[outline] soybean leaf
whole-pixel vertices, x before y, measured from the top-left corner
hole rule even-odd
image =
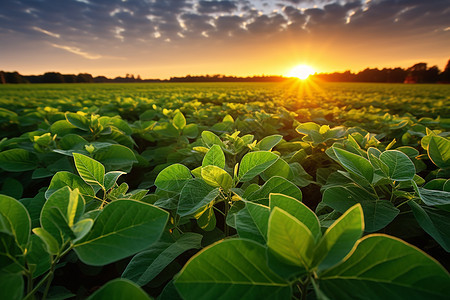
[[[264,245],[266,243],[267,239],[268,224],[270,212],[269,208],[266,206],[250,202],[245,202],[245,207],[238,212],[235,217],[235,226],[240,237],[250,239],[260,243]]]
[[[450,167],[450,140],[443,137],[437,136],[431,136],[427,149],[429,157],[433,162],[436,165],[440,168],[444,169]]]
[[[121,175],[126,174],[125,172],[117,171],[111,171],[107,173],[106,173],[104,178],[104,182],[105,190],[107,191],[114,187],[118,179]]]
[[[95,220],[92,228],[84,238],[76,243],[74,249],[80,259],[84,262],[91,265],[104,265],[121,259],[143,250],[159,239],[166,224],[168,219],[168,213],[154,206],[145,203],[132,200],[117,200],[107,205],[101,212]]]
[[[274,176],[269,179],[263,186],[246,196],[243,197],[250,201],[257,202],[268,205],[269,195],[272,193],[277,193],[292,197],[301,201],[302,199],[302,194],[300,189],[296,185],[284,178],[278,176]]]
[[[211,165],[219,167],[223,169],[225,166],[225,156],[223,152],[223,151],[219,145],[215,144],[208,151],[205,155],[202,162],[202,167],[207,167],[205,166]]]
[[[155,184],[159,189],[171,192],[180,192],[184,186],[192,177],[191,173],[189,169],[183,165],[179,164],[174,164],[167,167],[161,171],[158,175],[155,180]]]
[[[16,244],[24,251],[30,237],[31,221],[28,213],[24,205],[15,199],[11,197],[3,195],[0,195],[0,232],[9,232],[13,237]]]
[[[164,241],[161,241],[154,244],[147,250],[141,252],[134,256],[126,268],[122,275],[122,277],[130,280],[141,286],[145,285],[152,280],[180,255],[185,252],[191,249],[197,249],[201,248],[202,235],[195,233],[185,233],[178,239],[172,243]]]
[[[308,269],[311,265],[315,244],[313,235],[307,226],[285,211],[275,206],[271,211],[269,219],[267,244],[268,248],[286,261],[293,265]]]
[[[256,144],[256,146],[259,150],[268,151],[272,150],[273,146],[274,147],[282,140],[283,136],[281,135],[272,135],[270,136],[264,137],[263,139]]]
[[[364,178],[370,183],[372,183],[374,170],[370,162],[366,159],[358,155],[342,149],[332,147],[334,153],[339,161],[343,166],[347,170],[352,173]]]
[[[90,121],[84,116],[80,114],[74,113],[66,113],[66,115],[65,116],[67,121],[74,126],[85,131],[89,131],[90,125]]]
[[[187,138],[192,139],[196,138],[198,135],[198,125],[196,124],[187,124],[183,129],[182,134],[187,137]]]
[[[240,182],[244,182],[249,181],[259,174],[263,172],[274,163],[278,159],[278,155],[271,152],[265,151],[258,151],[252,152],[246,154],[242,159],[240,163],[238,177]]]
[[[352,207],[348,210],[331,225],[326,231],[316,247],[314,255],[314,266],[318,266],[318,270],[322,271],[332,267],[342,261],[348,253],[350,253],[356,242],[362,235],[364,230],[364,223],[363,214],[361,206],[358,204]]]
[[[201,171],[201,175],[204,181],[208,184],[214,187],[220,187],[227,191],[228,190],[232,187],[233,181],[231,176],[224,170],[216,166],[212,165],[209,165],[205,167],[202,167]]]
[[[244,239],[230,239],[221,241],[204,249],[191,258],[191,259],[183,268],[175,280],[174,284],[181,296],[185,299],[215,299],[219,298],[228,299],[287,299],[291,297],[291,289],[289,283],[280,278],[269,269],[266,263],[267,257],[265,247],[255,242]]]
[[[0,168],[10,172],[20,172],[37,169],[38,164],[38,160],[36,156],[32,153],[26,150],[22,149],[12,149],[0,152]]]
[[[20,273],[16,273],[12,274],[8,273],[0,273],[0,299],[16,300],[20,300],[23,298],[24,288],[24,284],[23,275]]]
[[[204,143],[207,147],[211,147],[216,144],[217,145],[221,146],[223,149],[224,145],[223,142],[221,140],[218,136],[211,132],[206,130],[202,132],[201,136]]]
[[[33,229],[33,233],[40,239],[45,246],[45,249],[48,254],[55,255],[59,253],[60,247],[59,243],[58,242],[49,232],[44,229],[40,227]]]
[[[186,120],[183,114],[179,110],[175,115],[173,119],[173,124],[177,129],[181,131],[186,125]]]
[[[124,279],[115,279],[108,282],[89,297],[88,300],[104,300],[102,299],[115,300],[129,299],[138,300],[148,300],[152,299],[147,295],[147,293],[134,283],[128,280]]]
[[[358,242],[354,251],[344,262],[331,269],[326,271],[319,276],[319,287],[325,294],[334,299],[379,299],[387,296],[391,298],[400,299],[448,299],[448,288],[450,284],[450,277],[447,271],[435,260],[420,250],[398,239],[380,234],[374,234],[365,237]]]
[[[314,238],[316,243],[321,236],[320,223],[316,215],[305,205],[300,201],[294,198],[281,194],[270,194],[270,209],[272,210],[277,207],[283,210],[288,213],[302,223],[307,226]]]
[[[104,181],[105,169],[103,165],[97,161],[89,157],[82,154],[77,153],[73,153],[74,161],[75,161],[75,165],[79,174],[83,179],[85,181],[90,184],[94,184],[98,185],[102,187],[104,186]]]
[[[102,148],[94,154],[94,159],[107,166],[109,170],[113,169],[115,170],[119,169],[123,169],[127,171],[132,164],[138,162],[132,150],[126,146],[113,144],[107,147]]]
[[[408,203],[411,208],[413,212],[414,216],[421,227],[448,252],[450,252],[450,232],[448,229],[448,225],[450,222],[450,212],[443,210],[438,209],[431,207],[421,206],[413,201],[409,201]]]
[[[292,173],[290,165],[284,160],[284,159],[280,158],[278,160],[263,172],[262,177],[262,178],[266,180],[274,176],[279,176],[288,179],[292,177]]]
[[[178,207],[178,214],[183,217],[197,212],[200,208],[204,207],[214,200],[219,194],[219,188],[214,188],[206,183],[201,179],[195,179],[189,180],[181,191]]]
[[[66,186],[70,187],[72,190],[79,189],[80,193],[88,199],[90,200],[94,195],[94,191],[92,187],[88,184],[80,177],[72,173],[64,171],[61,171],[56,173],[53,177],[47,190],[45,193],[45,198],[47,199],[54,193],[58,190]]]
[[[435,190],[431,190],[420,187],[417,188],[417,186],[414,182],[413,185],[416,189],[416,191],[418,194],[420,198],[426,205],[431,206],[435,206],[439,207],[443,209],[449,210],[450,200],[450,192]]]
[[[382,153],[379,158],[382,162],[388,166],[389,171],[388,175],[390,179],[397,181],[408,181],[414,178],[416,172],[414,164],[407,155],[402,152],[395,150],[389,150]]]
[[[385,227],[394,220],[400,211],[388,200],[379,200],[372,194],[366,191],[366,190],[355,185],[351,185],[349,186],[334,186],[325,190],[323,194],[323,203],[334,209],[338,212],[343,213],[355,204],[360,203],[364,212],[365,228],[365,232],[375,232]]]

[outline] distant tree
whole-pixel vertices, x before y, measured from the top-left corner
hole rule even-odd
[[[67,74],[63,75],[64,84],[65,83],[76,83],[77,81],[77,76],[76,76],[73,74]]]
[[[436,66],[434,66],[426,70],[424,78],[424,82],[429,83],[434,83],[438,81],[440,72],[439,68]]]
[[[21,75],[16,71],[14,72],[5,72],[4,74],[4,78],[6,83],[28,83],[28,81]]]
[[[427,67],[427,63],[420,62],[422,63],[418,63],[407,69],[408,73],[407,79],[411,82],[419,83],[423,83],[425,79],[426,75]]]
[[[42,82],[45,83],[64,83],[64,78],[62,74],[57,72],[48,72],[42,75]]]
[[[0,71],[0,83],[2,84],[6,84],[5,74],[4,71]]]
[[[94,82],[92,75],[87,73],[81,73],[76,76],[76,82],[79,83],[90,83]]]
[[[442,82],[450,83],[450,59],[449,59],[445,68],[443,72],[440,74],[439,79]]]

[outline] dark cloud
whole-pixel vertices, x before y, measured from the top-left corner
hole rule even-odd
[[[223,0],[225,1],[199,1],[197,11],[200,13],[207,13],[205,14],[214,13],[230,13],[234,12],[237,8],[235,1],[229,1]]]

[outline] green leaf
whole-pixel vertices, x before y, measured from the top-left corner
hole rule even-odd
[[[122,277],[130,280],[141,286],[145,285],[155,278],[160,273],[181,254],[191,249],[197,249],[201,248],[202,235],[195,233],[185,233],[178,239],[172,243],[163,241],[155,243],[149,249],[139,253],[130,261],[122,275]]]
[[[265,137],[255,145],[260,150],[267,151],[271,151],[273,147],[274,147],[282,140],[283,136],[281,135],[273,135]]]
[[[414,164],[407,155],[402,152],[395,150],[388,150],[381,153],[379,159],[389,167],[389,171],[388,175],[390,179],[397,181],[408,181],[413,179],[416,172]]]
[[[325,294],[334,299],[378,299],[388,297],[392,299],[448,299],[448,288],[450,284],[450,277],[447,271],[435,260],[420,250],[398,239],[383,235],[374,234],[365,237],[358,242],[354,251],[343,263],[325,272],[319,276],[319,287]]]
[[[75,251],[80,259],[85,263],[92,265],[105,265],[129,256],[143,250],[159,239],[166,224],[168,219],[168,213],[154,206],[145,203],[132,200],[117,200],[107,205],[101,212],[95,220],[92,228],[86,236],[75,244]]]
[[[80,114],[76,113],[66,113],[66,115],[65,116],[67,121],[74,126],[85,131],[89,131],[90,127],[90,121],[84,116]]]
[[[443,169],[450,167],[450,140],[443,137],[437,136],[431,136],[427,149],[428,155],[435,165]]]
[[[220,146],[215,144],[208,151],[205,155],[202,162],[202,167],[207,167],[205,166],[211,165],[216,166],[220,168],[225,168],[225,156]]]
[[[183,129],[182,134],[188,138],[191,139],[195,139],[198,135],[198,125],[196,124],[187,124]]]
[[[271,211],[269,219],[267,245],[270,250],[278,255],[291,264],[308,269],[311,265],[315,243],[314,238],[311,232],[305,224],[301,222],[291,215],[278,207],[274,207]]]
[[[438,209],[431,207],[421,206],[413,201],[409,201],[408,203],[411,208],[413,212],[414,216],[421,227],[431,236],[448,252],[450,252],[450,232],[448,229],[448,225],[450,222],[450,212],[443,210]]]
[[[288,213],[302,223],[307,226],[311,233],[316,243],[321,236],[321,232],[320,223],[316,215],[304,204],[300,201],[294,198],[281,194],[270,194],[270,211],[277,207],[281,209]]]
[[[342,149],[332,147],[334,153],[339,161],[343,166],[346,170],[350,172],[366,179],[370,183],[372,183],[374,170],[370,162],[366,159],[358,155]]]
[[[2,218],[0,221],[0,231],[6,232],[10,232],[14,237],[15,243],[24,250],[30,238],[31,222],[29,215],[24,205],[15,199],[4,195],[0,195],[0,215]]]
[[[364,189],[355,185],[350,185],[348,186],[334,186],[325,190],[323,194],[323,203],[334,209],[338,212],[343,213],[357,203],[361,204],[364,213],[365,229],[366,232],[375,232],[385,227],[393,221],[400,212],[389,200],[380,200]]]
[[[16,199],[20,199],[22,197],[23,191],[23,185],[17,180],[13,178],[9,177],[4,180],[0,193],[10,196]]]
[[[232,187],[233,181],[231,176],[224,170],[219,167],[213,165],[209,165],[205,167],[202,167],[201,171],[201,175],[204,181],[208,184],[214,187],[220,187],[227,191]]]
[[[90,200],[94,195],[94,191],[92,187],[88,184],[80,177],[72,173],[64,171],[61,171],[56,173],[53,177],[47,190],[45,193],[45,198],[47,199],[54,193],[58,190],[66,186],[70,187],[72,190],[79,189],[79,192]]]
[[[126,146],[113,144],[107,147],[102,148],[94,154],[94,159],[107,166],[110,170],[112,169],[116,170],[130,167],[134,163],[138,162],[132,150]]]
[[[358,239],[362,236],[364,229],[364,225],[363,212],[361,206],[358,204],[352,207],[334,222],[326,231],[316,247],[314,257],[314,266],[318,266],[319,271],[322,271],[334,266],[343,260],[353,248]]]
[[[302,194],[300,189],[296,185],[284,178],[278,176],[274,176],[269,179],[262,187],[251,193],[245,197],[247,200],[257,202],[268,205],[269,195],[272,193],[277,193],[292,197],[301,201],[302,199]]]
[[[124,279],[115,279],[110,281],[103,286],[86,299],[89,300],[102,300],[106,299],[111,300],[121,300],[125,299],[142,300],[148,300],[152,299],[147,295],[147,293],[134,283],[128,280]]]
[[[186,216],[194,213],[203,208],[215,199],[219,194],[219,188],[214,188],[206,183],[201,179],[196,179],[191,180],[187,182],[183,189],[181,190],[177,213],[181,216]]]
[[[38,164],[38,160],[36,156],[32,153],[26,150],[22,149],[12,149],[0,152],[0,168],[10,172],[20,172],[37,169]]]
[[[239,181],[244,182],[249,181],[259,174],[263,172],[274,163],[278,159],[278,155],[271,152],[263,151],[257,151],[255,152],[251,152],[246,154],[242,159],[239,167],[239,171],[238,175]]]
[[[20,300],[23,298],[24,290],[24,284],[23,275],[20,273],[11,274],[9,273],[0,273],[0,299],[15,300]]]
[[[52,255],[55,255],[59,253],[60,248],[57,240],[48,232],[44,229],[39,227],[33,229],[33,233],[35,233],[41,240],[44,244],[47,252]]]
[[[211,147],[214,145],[218,145],[222,147],[224,147],[224,145],[220,138],[212,132],[208,131],[204,130],[201,135],[202,137],[203,142],[207,147]]]
[[[126,174],[125,172],[117,171],[112,171],[107,173],[106,172],[104,179],[105,190],[107,191],[114,187],[118,179],[121,175]]]
[[[158,175],[155,180],[155,184],[159,189],[171,192],[180,192],[184,186],[192,177],[191,173],[189,169],[183,165],[179,164],[174,164],[167,167],[161,171]]]
[[[420,198],[426,205],[430,206],[434,206],[441,207],[441,208],[448,207],[450,204],[450,192],[435,190],[431,190],[419,187],[417,190],[418,194]]]
[[[178,291],[185,300],[193,299],[197,300],[204,299],[289,299],[291,296],[291,289],[289,283],[280,278],[269,269],[266,263],[267,257],[265,247],[253,241],[242,239],[231,239],[224,240],[204,249],[191,258],[178,275],[175,280],[175,285]]]
[[[238,233],[241,238],[247,238],[253,240],[262,244],[266,244],[267,238],[268,224],[270,212],[269,208],[266,206],[250,202],[245,202],[245,207],[238,212],[235,217],[235,225]]]
[[[173,124],[177,129],[181,131],[186,125],[186,120],[183,114],[179,110],[175,115],[173,119]]]
[[[279,176],[284,178],[289,179],[292,177],[292,172],[290,166],[284,159],[280,158],[276,161],[276,162],[266,169],[262,175],[263,180],[264,179],[268,179],[274,176]]]
[[[74,153],[73,155],[76,167],[79,174],[87,183],[92,184],[96,184],[102,187],[104,186],[104,181],[105,169],[103,165],[97,161],[87,156],[78,153]]]
[[[195,216],[197,219],[197,223],[199,227],[205,231],[213,231],[216,227],[216,222],[217,222],[214,211],[213,204],[211,203],[206,206],[206,210],[201,209],[204,211],[199,214],[198,212]]]
[[[51,195],[43,206],[41,213],[40,220],[42,228],[55,238],[59,245],[63,245],[67,241],[72,239],[75,237],[71,228],[83,215],[85,206],[84,199],[79,194],[77,189],[73,191],[67,186],[60,189]]]
[[[49,253],[46,248],[46,244],[36,235],[32,235],[30,239],[31,242],[26,255],[27,265],[34,265],[35,269],[32,274],[33,278],[35,278],[43,274],[49,270],[51,266],[51,257]]]
[[[86,236],[91,229],[94,223],[93,219],[86,218],[79,221],[75,224],[74,225],[72,229],[75,236],[75,239],[71,242],[75,243],[80,240],[85,236]]]

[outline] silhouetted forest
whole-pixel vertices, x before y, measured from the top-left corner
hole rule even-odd
[[[108,78],[104,76],[93,77],[91,74],[81,73],[77,75],[71,74],[63,74],[56,72],[50,72],[40,75],[22,75],[16,71],[10,72],[0,71],[0,83],[4,84],[9,83],[112,83],[116,82],[120,83],[133,82],[280,82],[292,79],[281,76],[261,76],[243,77],[218,75],[209,75],[193,76],[189,75],[182,77],[172,77],[168,80],[154,79],[141,79],[140,75],[127,74],[123,77]],[[353,73],[349,71],[329,73],[322,73],[313,75],[310,77],[320,80],[330,82],[365,82],[388,83],[450,83],[450,59],[442,72],[437,66],[428,67],[426,63],[422,62],[405,69],[399,67],[395,68],[372,69],[368,68],[357,73]]]

